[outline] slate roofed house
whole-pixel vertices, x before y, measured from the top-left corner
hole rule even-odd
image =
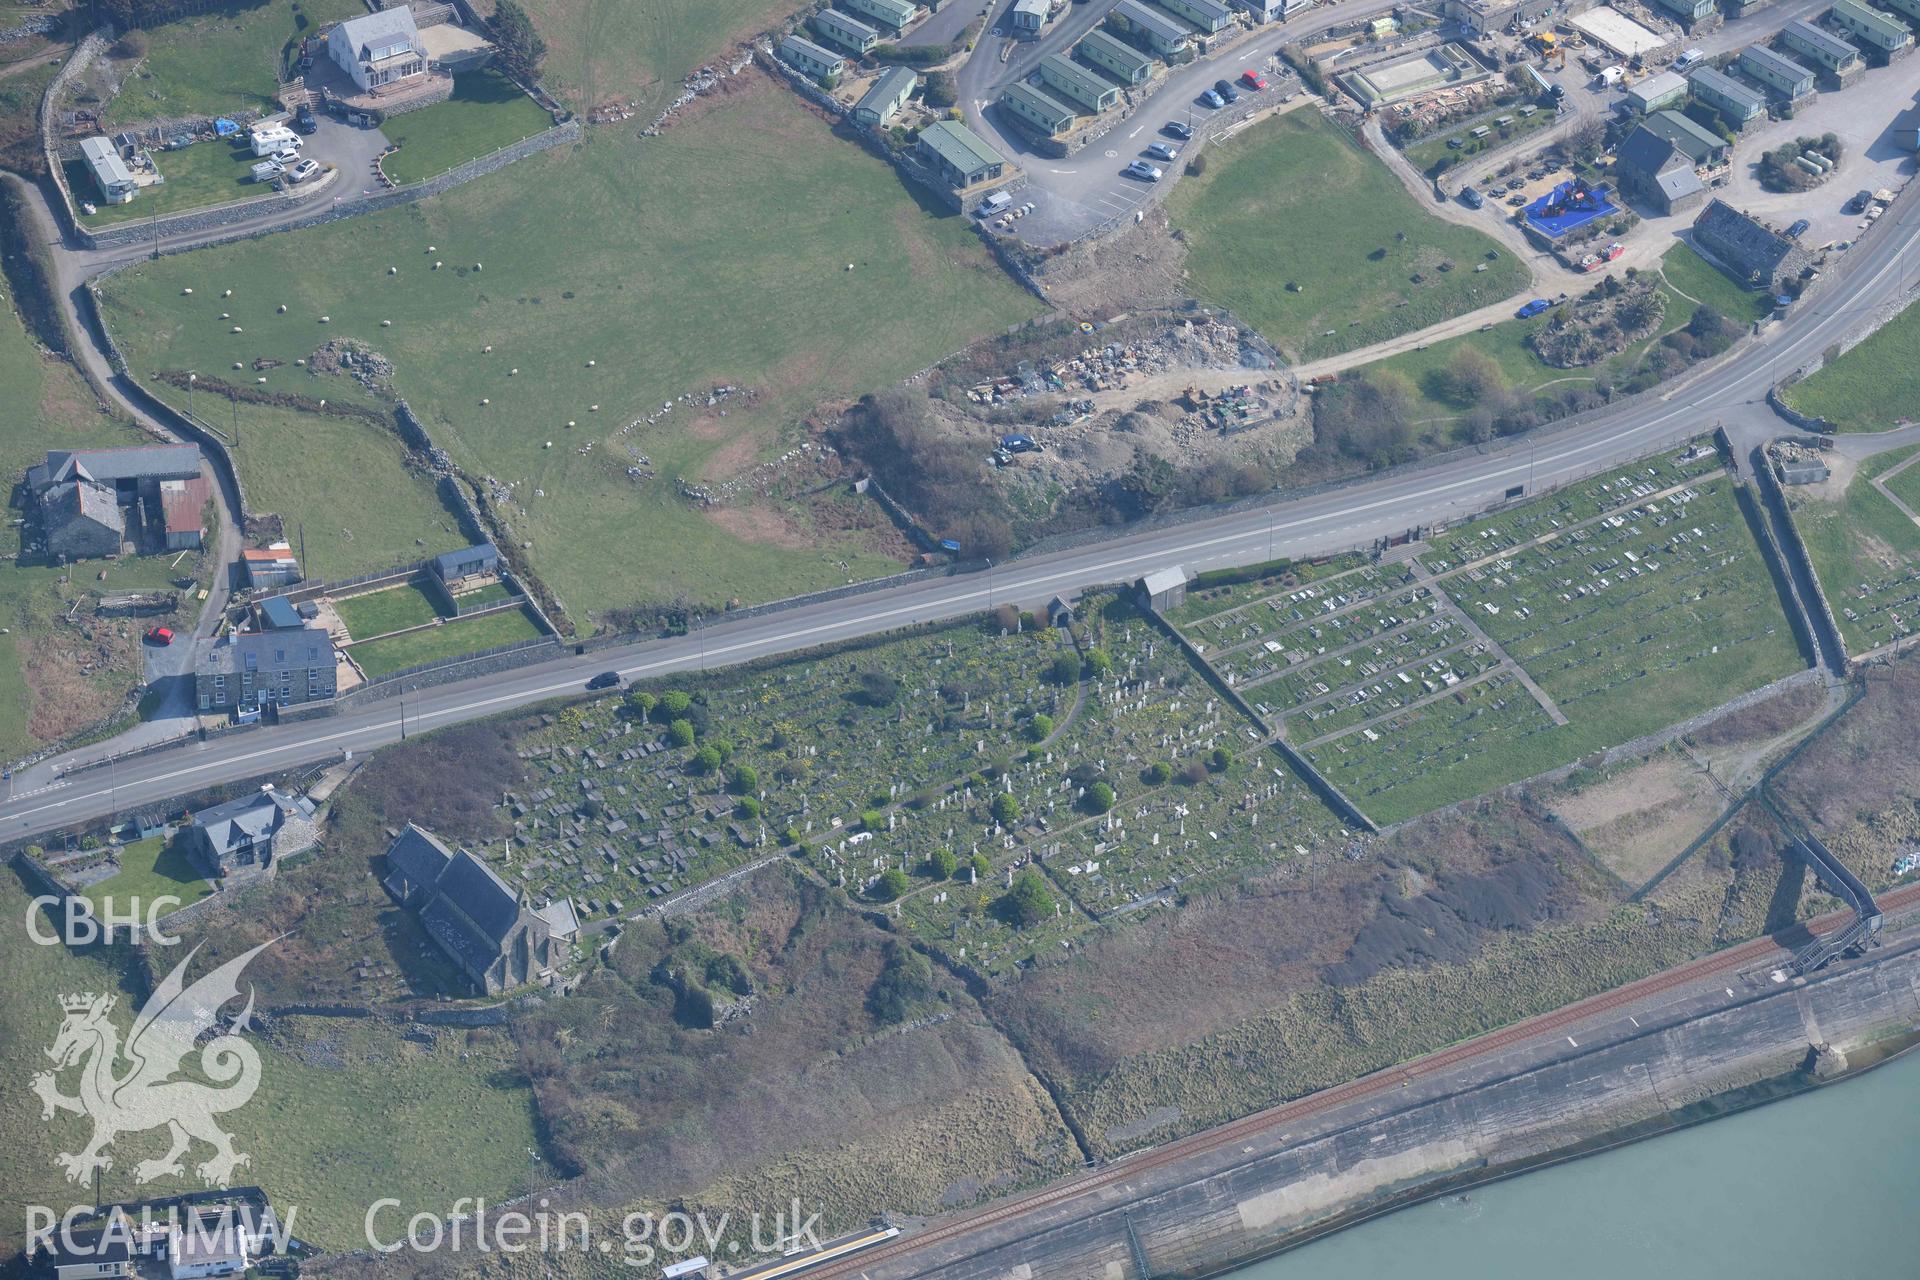
[[[120,554],[125,537],[124,517],[112,489],[86,479],[55,484],[42,493],[39,506],[47,556],[71,560],[110,557]]]
[[[1621,193],[1654,207],[1662,215],[1671,214],[1704,202],[1706,188],[1696,172],[1695,163],[1683,150],[1642,123],[1617,149],[1614,171]]]
[[[113,205],[130,203],[138,193],[139,186],[130,170],[111,141],[103,136],[84,139],[80,145],[81,157],[92,177],[100,202]]]
[[[170,1280],[200,1280],[245,1274],[251,1264],[253,1239],[237,1217],[230,1213],[220,1216],[189,1214],[184,1216],[180,1228],[169,1233],[167,1244],[167,1269]]]
[[[804,74],[824,82],[835,81],[844,70],[846,60],[838,53],[798,36],[787,36],[777,47],[776,52],[780,59]]]
[[[31,1239],[27,1253],[27,1263],[30,1273],[52,1277],[56,1280],[102,1280],[106,1278],[133,1277],[139,1274],[133,1249],[131,1232],[120,1226],[114,1229],[52,1230],[45,1239]]]
[[[857,54],[869,53],[880,41],[881,37],[877,28],[832,8],[826,8],[813,15],[811,25],[827,42]]]
[[[443,582],[452,583],[471,577],[499,572],[501,559],[495,546],[490,543],[480,543],[458,550],[440,554],[431,562],[433,571]]]
[[[116,488],[124,497],[131,497],[139,486],[164,480],[187,479],[201,474],[201,455],[196,445],[146,445],[117,448],[48,451],[45,463],[31,466],[26,473],[27,488],[36,493],[54,483],[77,479],[88,479]]]
[[[464,849],[453,853],[431,833],[410,823],[389,847],[384,886],[395,901],[416,912],[425,930],[483,993],[491,995],[550,978],[567,957],[567,949],[578,934],[578,920],[569,901],[536,909],[483,861]]]
[[[1680,112],[1669,110],[1659,110],[1646,117],[1639,126],[1677,146],[1696,165],[1714,165],[1724,162],[1731,153],[1731,144],[1719,135],[1708,130]]]
[[[1794,241],[1715,198],[1692,226],[1694,244],[1745,286],[1778,295],[1790,282],[1800,279],[1812,263],[1812,256]]]
[[[1717,68],[1706,66],[1693,73],[1688,80],[1694,99],[1714,110],[1731,128],[1740,129],[1766,115],[1766,97],[1761,91],[1752,88]]]
[[[249,795],[193,813],[181,836],[187,850],[213,878],[229,879],[271,874],[281,860],[314,847],[318,841],[313,804],[308,798],[267,787]]]
[[[934,165],[949,186],[961,190],[1002,178],[1007,161],[962,123],[951,121],[939,121],[921,130],[918,145],[919,154]]]
[[[855,105],[852,115],[856,123],[869,127],[883,126],[902,110],[918,86],[919,81],[916,73],[906,67],[892,66],[882,73]]]
[[[337,692],[336,662],[331,637],[324,627],[304,625],[297,629],[235,633],[209,647],[197,661],[194,670],[197,706],[201,712],[252,712],[268,706],[285,707],[331,700]]]
[[[326,42],[329,55],[363,92],[406,81],[427,73],[427,62],[411,8],[404,4],[344,20],[330,31]]]

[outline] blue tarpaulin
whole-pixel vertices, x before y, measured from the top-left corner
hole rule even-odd
[[[215,119],[214,124],[217,136],[224,137],[240,132],[240,126],[235,122],[224,117]]]

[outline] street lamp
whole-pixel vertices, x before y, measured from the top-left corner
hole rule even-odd
[[[197,373],[188,372],[187,397],[188,404],[187,413],[190,420],[194,420],[193,401],[193,392],[194,386],[197,381]]]

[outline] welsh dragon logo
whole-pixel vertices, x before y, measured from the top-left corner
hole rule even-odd
[[[244,967],[271,942],[251,949],[186,987],[183,977],[197,946],[168,974],[139,1011],[124,1045],[109,1015],[119,999],[111,994],[71,994],[60,997],[64,1018],[52,1046],[45,1051],[56,1069],[37,1074],[30,1084],[43,1103],[43,1120],[67,1111],[93,1120],[92,1138],[81,1151],[57,1156],[68,1180],[79,1184],[113,1165],[108,1150],[119,1136],[166,1127],[171,1145],[163,1157],[139,1162],[134,1171],[138,1183],[184,1174],[183,1160],[196,1140],[213,1148],[212,1155],[194,1170],[208,1185],[225,1185],[236,1167],[249,1163],[214,1117],[247,1104],[258,1087],[261,1065],[257,1050],[239,1034],[249,1024],[254,996],[249,987],[246,1004],[232,1024],[218,1030],[220,1008],[240,996],[239,980]],[[76,1096],[59,1093],[58,1076],[76,1066],[80,1071]],[[183,1065],[203,1037],[212,1034],[198,1050],[198,1079],[182,1075]]]

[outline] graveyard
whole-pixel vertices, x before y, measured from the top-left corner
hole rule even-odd
[[[1855,659],[1913,633],[1920,610],[1920,529],[1895,500],[1911,506],[1920,501],[1914,467],[1899,468],[1920,454],[1920,450],[1903,449],[1869,458],[1852,471],[1821,484],[1787,489],[1792,515],[1835,617],[1850,656]]]
[[[1348,568],[1302,582],[1294,570],[1269,582],[1202,591],[1169,617],[1221,675],[1371,818],[1389,823],[1542,772],[1677,722],[1806,665],[1722,460],[1706,442],[1570,486],[1552,496],[1437,533],[1400,560]]]

